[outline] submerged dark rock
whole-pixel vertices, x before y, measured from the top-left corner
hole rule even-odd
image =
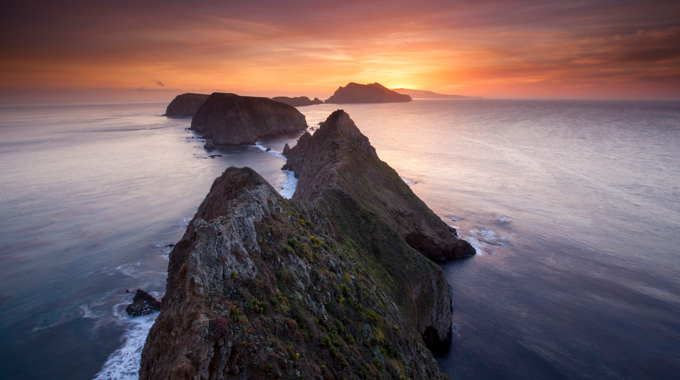
[[[208,138],[205,143],[204,145],[204,149],[209,150],[215,150],[216,148],[215,144],[213,143],[212,139]]]
[[[134,317],[146,315],[161,310],[161,303],[148,293],[142,289],[138,289],[133,299],[133,303],[127,306],[125,310],[129,315]]]
[[[445,350],[451,343],[452,293],[440,268],[411,247],[387,216],[381,203],[368,208],[366,202],[380,202],[382,198],[361,199],[364,189],[346,185],[352,180],[365,186],[378,183],[360,176],[370,174],[354,166],[369,158],[368,166],[372,174],[391,179],[390,166],[374,164],[374,150],[345,114],[335,112],[314,136],[305,134],[290,152],[295,161],[294,168],[299,175],[298,191],[292,200],[282,198],[260,175],[248,168],[229,168],[215,181],[182,238],[170,254],[167,289],[162,302],[162,310],[148,336],[142,355],[140,379],[229,378],[388,378],[445,379],[430,351]],[[318,163],[303,163],[303,156],[314,160],[325,153],[327,157]],[[415,218],[430,218],[418,209],[409,214]],[[405,195],[398,191],[394,196],[397,201]]]
[[[314,98],[314,100],[310,100],[307,96],[297,97],[292,97],[294,98],[288,97],[280,96],[278,97],[273,97],[272,100],[284,103],[290,105],[294,107],[306,106],[319,104],[323,104],[324,102],[317,98]]]
[[[205,94],[185,93],[175,97],[167,107],[165,116],[170,117],[192,117],[208,97],[209,95]]]
[[[324,102],[327,103],[341,104],[354,103],[374,103],[397,102],[408,102],[412,101],[411,96],[400,94],[385,87],[377,83],[363,85],[352,82],[344,87],[339,87],[331,97]]]
[[[203,134],[206,139],[211,139],[214,145],[228,145],[253,144],[262,137],[304,130],[308,127],[304,116],[295,108],[286,104],[266,98],[250,97],[245,97],[233,94],[213,93],[204,102],[193,117],[190,129]]]

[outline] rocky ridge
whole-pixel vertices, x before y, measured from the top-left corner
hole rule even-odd
[[[207,98],[210,96],[206,94],[184,93],[186,94],[177,95],[166,108],[165,116],[170,117],[193,117],[197,111]]]
[[[397,102],[408,102],[412,101],[411,96],[400,94],[385,87],[378,83],[367,84],[365,85],[352,82],[343,87],[339,87],[331,97],[324,102],[327,103],[341,104],[356,103],[374,103]]]
[[[229,168],[214,183],[184,235],[170,254],[167,289],[162,301],[162,310],[149,334],[142,356],[140,375],[141,379],[228,378],[425,378],[430,379],[445,378],[430,352],[446,349],[451,341],[452,294],[440,268],[414,249],[387,218],[390,214],[366,203],[383,199],[375,196],[368,201],[361,199],[369,185],[367,174],[375,174],[390,181],[393,173],[386,164],[376,166],[367,171],[353,167],[358,161],[347,161],[350,153],[371,158],[376,152],[343,111],[336,111],[313,136],[307,134],[288,153],[299,179],[297,192],[292,200],[284,199],[261,177],[249,168]],[[302,156],[312,159],[325,148],[328,158],[321,163],[305,161]],[[409,195],[396,185],[390,187],[394,200]],[[430,215],[419,208],[410,212],[410,217],[429,219]],[[350,186],[352,175],[361,175],[353,180],[362,186]],[[315,169],[320,178],[311,175]]]
[[[192,120],[190,129],[199,132],[214,145],[228,145],[253,144],[259,139],[266,136],[294,132],[308,128],[304,115],[292,106],[266,98],[240,96],[235,94],[221,93],[212,93],[198,109]]]
[[[298,144],[287,152],[287,162],[283,169],[292,170],[299,179],[298,187],[293,199],[315,201],[327,188],[336,187],[347,192],[364,207],[374,212],[385,223],[391,226],[407,243],[427,257],[438,262],[442,262],[450,259],[474,255],[475,251],[467,242],[458,238],[439,217],[434,214],[425,203],[416,196],[396,172],[378,157],[368,138],[361,133],[347,113],[339,109],[327,119],[313,135],[307,132],[299,139]]]

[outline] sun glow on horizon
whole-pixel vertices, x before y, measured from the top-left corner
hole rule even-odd
[[[26,10],[22,2],[12,6],[23,12],[6,12],[2,24],[9,33],[0,42],[0,95],[9,100],[18,92],[41,89],[55,95],[58,91],[123,92],[168,96],[175,93],[224,91],[257,96],[302,96],[327,97],[346,83],[379,83],[388,88],[402,88],[481,97],[656,98],[680,99],[680,50],[676,49],[680,31],[674,16],[680,10],[677,2],[660,2],[656,8],[634,3],[626,6],[553,3],[540,7],[524,7],[526,0],[519,0],[491,7],[479,2],[463,2],[453,7],[445,2],[419,6],[405,2],[386,8],[373,2],[304,4],[296,2],[273,3],[265,7],[249,3],[216,3],[199,7],[176,4],[160,7],[153,0],[124,8],[109,2],[90,3],[75,14],[65,7]],[[570,17],[572,11],[584,12],[588,18]],[[545,14],[554,15],[550,22],[545,21]]]

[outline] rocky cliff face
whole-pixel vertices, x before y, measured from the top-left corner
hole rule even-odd
[[[332,114],[313,135],[306,133],[300,138],[297,145],[288,151],[285,169],[292,170],[299,179],[298,187],[292,199],[314,201],[321,197],[326,188],[338,188],[348,193],[362,206],[372,211],[386,224],[390,226],[412,247],[430,259],[440,262],[450,259],[474,255],[475,251],[466,241],[458,239],[443,221],[431,211],[424,202],[418,198],[391,167],[379,159],[368,139],[358,129],[347,113],[340,110]]]
[[[183,237],[170,254],[167,288],[161,312],[148,336],[142,355],[140,379],[310,378],[445,379],[430,351],[445,350],[451,342],[452,301],[450,288],[438,266],[412,248],[404,237],[405,227],[397,231],[391,217],[385,194],[402,207],[417,207],[401,218],[427,219],[432,217],[410,198],[410,189],[389,183],[402,181],[387,165],[378,160],[373,148],[344,112],[336,111],[313,136],[306,135],[288,152],[300,177],[294,199],[284,199],[253,170],[229,168],[214,183]],[[378,193],[370,194],[371,185],[386,185],[388,190],[372,189]]]
[[[306,106],[318,104],[323,104],[323,101],[315,97],[314,100],[311,100],[306,96],[290,98],[292,97],[285,97],[281,96],[279,97],[273,97],[272,100],[284,103],[290,105],[294,107]]]
[[[331,97],[324,102],[327,103],[341,104],[354,103],[374,103],[397,102],[408,102],[413,101],[409,95],[404,95],[388,89],[378,83],[374,83],[365,85],[354,83],[353,82],[344,87],[339,87]]]
[[[149,334],[142,356],[140,379],[309,378],[444,378],[421,336],[450,339],[451,319],[451,299],[450,290],[439,268],[406,245],[393,230],[343,192],[331,188],[327,203],[318,206],[284,199],[252,169],[229,168],[214,184],[183,237],[171,252],[167,288],[161,312]]]
[[[205,138],[209,139],[216,145],[226,145],[253,144],[261,137],[303,130],[307,128],[305,117],[295,107],[266,98],[244,97],[233,94],[213,93],[205,101],[197,111],[192,120],[191,129],[201,133]]]
[[[176,96],[168,106],[166,110],[165,116],[172,117],[192,117],[208,97],[210,95],[202,94],[187,93]]]

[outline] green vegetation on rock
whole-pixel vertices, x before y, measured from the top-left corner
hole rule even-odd
[[[215,182],[181,240],[175,246],[170,256],[167,290],[162,302],[162,310],[149,334],[142,356],[140,378],[182,379],[187,378],[264,378],[429,379],[444,378],[430,351],[447,347],[451,337],[451,294],[440,268],[413,248],[385,217],[389,212],[367,204],[358,194],[332,182],[320,183],[301,177],[298,190],[316,195],[312,198],[284,199],[252,169],[229,168]],[[327,152],[341,167],[345,159],[336,149],[355,149],[341,144]],[[422,217],[417,210],[410,215]],[[372,149],[369,144],[360,149]],[[347,175],[343,169],[337,175]]]

